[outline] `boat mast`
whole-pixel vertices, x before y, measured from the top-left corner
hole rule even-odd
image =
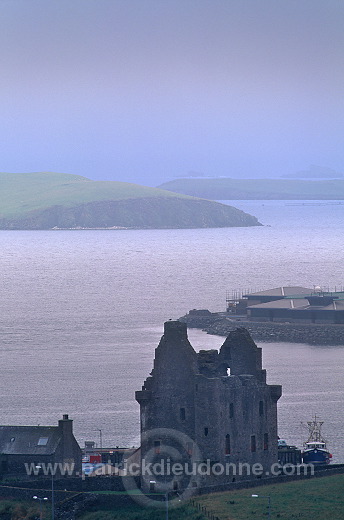
[[[319,421],[317,420],[317,416],[315,414],[315,417],[313,421],[308,421],[307,423],[309,431],[309,437],[307,442],[325,442],[321,434],[321,428],[323,424],[323,421]]]

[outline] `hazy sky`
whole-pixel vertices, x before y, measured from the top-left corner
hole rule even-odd
[[[193,172],[214,176],[270,177],[305,169],[311,164],[324,165],[344,173],[344,0],[0,0],[0,79],[1,91],[0,172],[56,171],[79,174],[95,179],[119,180],[151,185]]]

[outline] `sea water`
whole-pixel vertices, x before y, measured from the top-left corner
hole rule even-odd
[[[162,334],[164,321],[177,318],[194,308],[207,308],[212,311],[225,310],[226,291],[264,289],[286,285],[299,285],[311,288],[317,285],[338,289],[344,283],[342,267],[344,262],[343,238],[344,204],[337,202],[233,201],[232,204],[257,216],[264,227],[182,230],[0,231],[0,370],[1,424],[55,424],[67,412],[74,421],[74,431],[81,446],[86,439],[98,442],[101,429],[104,446],[137,446],[139,442],[139,407],[134,397],[152,368],[155,349]],[[316,414],[324,421],[324,432],[336,462],[344,462],[343,404],[344,400],[344,346],[326,346],[286,343],[259,343],[263,350],[263,363],[268,373],[268,384],[283,384],[283,394],[278,405],[279,433],[288,443],[300,445],[307,438],[307,431],[300,426]],[[196,349],[219,348],[224,339],[191,329],[188,336]]]

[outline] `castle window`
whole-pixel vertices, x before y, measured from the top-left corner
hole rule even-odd
[[[264,450],[268,450],[269,446],[269,442],[268,433],[265,433],[264,436],[264,440],[263,447],[264,445]]]
[[[234,403],[230,403],[229,406],[229,417],[232,418],[233,418],[234,414]]]
[[[255,435],[251,435],[251,452],[256,452],[256,437]]]
[[[185,421],[186,416],[185,412],[185,408],[183,407],[181,408],[180,409],[180,419],[181,421]]]
[[[231,453],[230,436],[228,433],[225,438],[225,454],[228,455]]]
[[[230,368],[228,366],[227,368],[227,376],[230,376],[231,374]]]
[[[259,414],[261,417],[264,413],[264,403],[263,401],[259,401]]]
[[[160,454],[161,441],[160,440],[156,440],[155,442],[154,440],[154,444],[155,454]]]
[[[187,451],[188,455],[190,455],[191,456],[193,452],[193,444],[192,442],[188,442],[187,445]]]
[[[205,427],[204,430],[204,435],[207,436],[209,432],[208,427]]]
[[[178,490],[178,481],[173,481],[173,490],[176,491]]]

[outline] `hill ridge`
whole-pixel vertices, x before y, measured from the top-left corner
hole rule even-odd
[[[44,229],[61,228],[65,229],[86,228],[144,228],[144,229],[250,226],[260,225],[256,218],[230,206],[164,190],[120,181],[95,181],[81,176],[44,172],[38,172],[31,174],[16,174],[0,173],[0,229]]]

